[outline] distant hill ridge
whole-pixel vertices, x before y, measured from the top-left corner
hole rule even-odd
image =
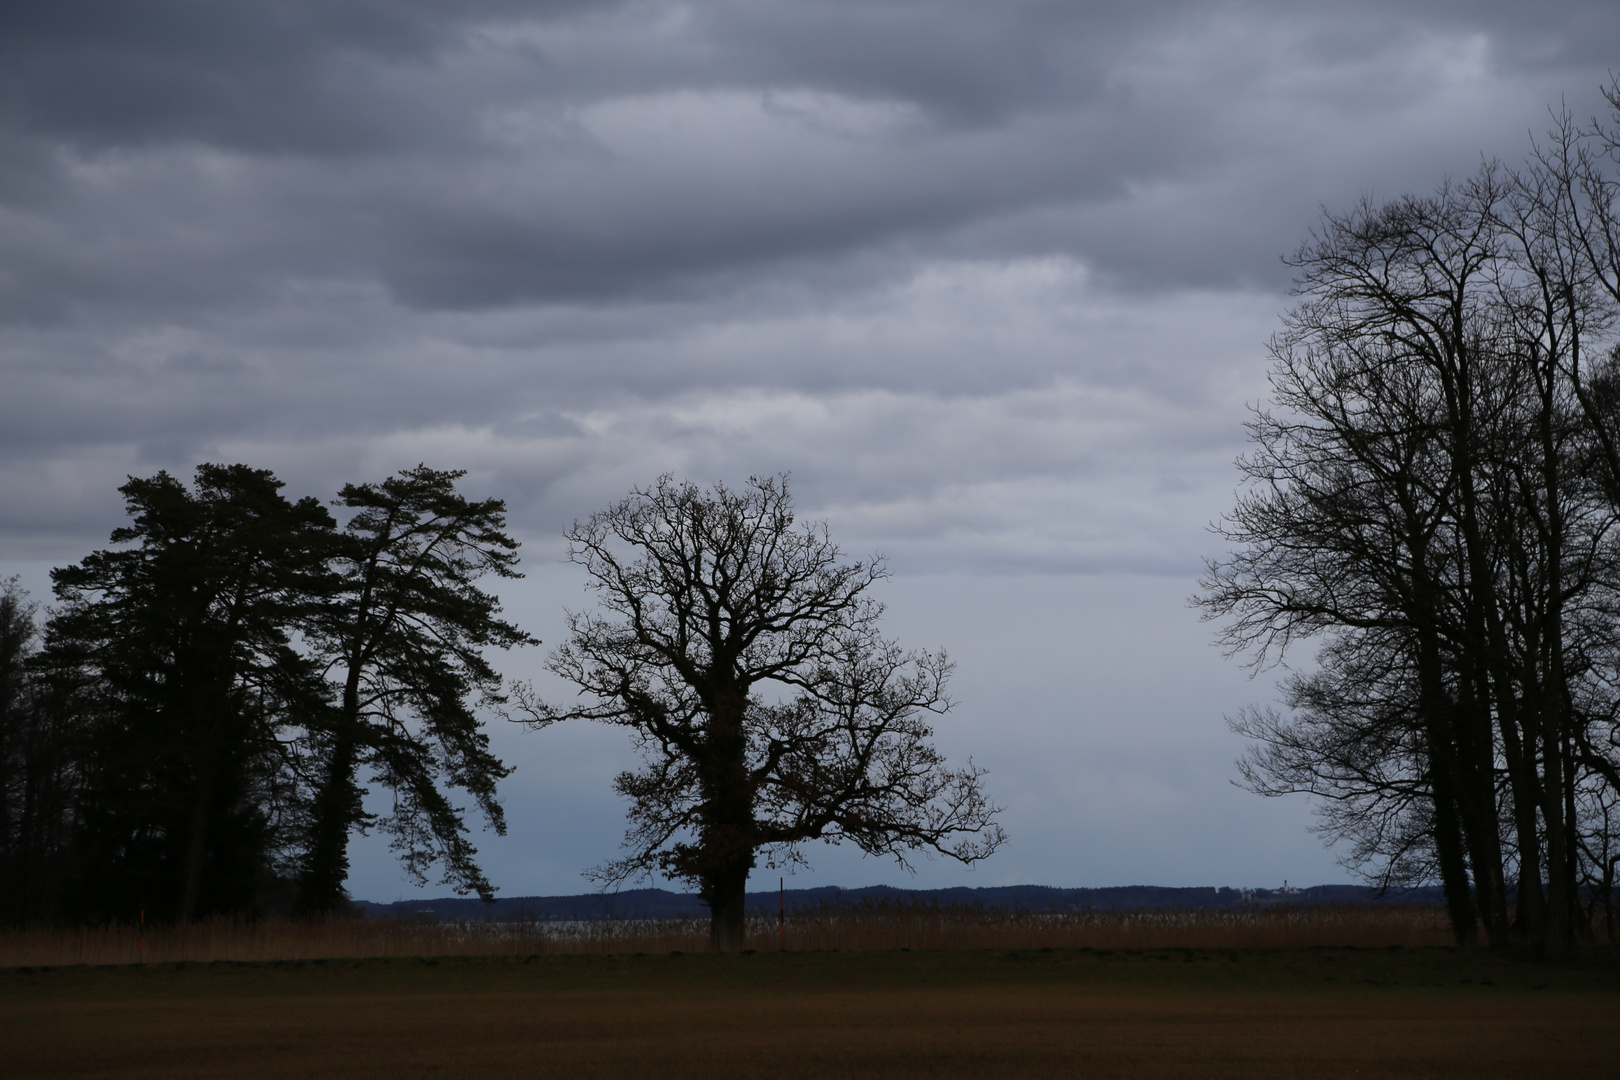
[[[857,904],[868,901],[901,901],[1045,911],[1078,909],[1125,910],[1148,908],[1223,908],[1257,904],[1310,904],[1441,903],[1441,891],[1436,886],[1388,893],[1368,886],[1332,885],[1282,889],[1186,888],[1132,886],[1101,888],[1068,888],[1022,885],[980,888],[906,889],[883,885],[846,890],[835,887],[787,890],[780,898],[777,890],[747,893],[748,908],[774,914],[784,899],[789,911],[832,903]],[[593,893],[567,896],[499,898],[490,903],[464,897],[386,902],[354,901],[354,906],[369,917],[502,920],[691,917],[707,916],[707,910],[696,894],[656,889],[638,889],[609,893]]]

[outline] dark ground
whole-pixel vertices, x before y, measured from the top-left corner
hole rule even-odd
[[[1613,1077],[1620,1054],[1620,964],[1612,954],[1589,954],[1561,963],[1451,949],[1308,949],[791,953],[306,962],[0,970],[0,1060],[8,1080],[38,1077],[909,1077],[1172,1076]]]

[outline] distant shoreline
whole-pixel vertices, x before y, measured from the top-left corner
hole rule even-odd
[[[783,904],[788,912],[830,904],[913,903],[1045,911],[1165,908],[1203,909],[1282,904],[1439,904],[1443,896],[1438,886],[1395,891],[1356,885],[1328,885],[1281,889],[1133,886],[1097,888],[1068,888],[1028,885],[975,888],[907,889],[882,885],[851,889],[832,887],[748,892],[748,909],[776,913]],[[489,904],[476,898],[450,897],[382,903],[354,900],[354,908],[366,916],[378,918],[492,919],[496,920],[707,917],[708,912],[698,895],[659,889],[637,889],[606,893],[498,898]]]

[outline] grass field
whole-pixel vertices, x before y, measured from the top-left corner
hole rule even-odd
[[[0,971],[0,1071],[7,1077],[638,1077],[919,1077],[1168,1076],[1613,1077],[1620,1054],[1620,962],[1606,950],[1554,964],[1472,950],[1429,948],[946,950],[517,956],[16,968]]]

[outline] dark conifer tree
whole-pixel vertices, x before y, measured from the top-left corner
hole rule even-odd
[[[0,583],[0,923],[19,924],[50,920],[57,913],[57,888],[70,852],[69,839],[78,774],[65,719],[71,715],[50,691],[54,681],[34,663],[37,646],[36,608],[14,578]]]
[[[77,907],[83,917],[122,917],[144,907],[155,917],[187,921],[210,912],[251,912],[297,836],[298,785],[291,748],[296,730],[323,726],[326,694],[310,663],[291,648],[289,635],[318,591],[334,522],[314,498],[290,503],[273,474],[241,465],[202,465],[191,489],[165,472],[121,487],[133,522],[111,534],[114,547],[52,574],[61,608],[48,625],[43,666],[78,697],[79,756],[86,783],[79,816]]]
[[[306,639],[320,652],[337,701],[328,727],[317,739],[322,766],[300,886],[299,908],[309,914],[331,911],[342,902],[350,832],[373,821],[363,811],[362,771],[393,793],[393,810],[379,822],[391,834],[409,872],[420,881],[433,862],[442,862],[446,883],[490,899],[493,890],[476,863],[460,812],[442,789],[450,785],[465,790],[498,833],[505,829],[494,787],[508,771],[492,753],[473,707],[500,702],[501,681],[482,651],[538,642],[498,617],[498,601],[473,583],[485,574],[514,579],[517,543],[503,532],[505,505],[500,499],[469,500],[454,489],[463,472],[434,470],[422,465],[375,484],[346,485],[337,504],[355,512],[332,545],[332,591],[306,626]]]

